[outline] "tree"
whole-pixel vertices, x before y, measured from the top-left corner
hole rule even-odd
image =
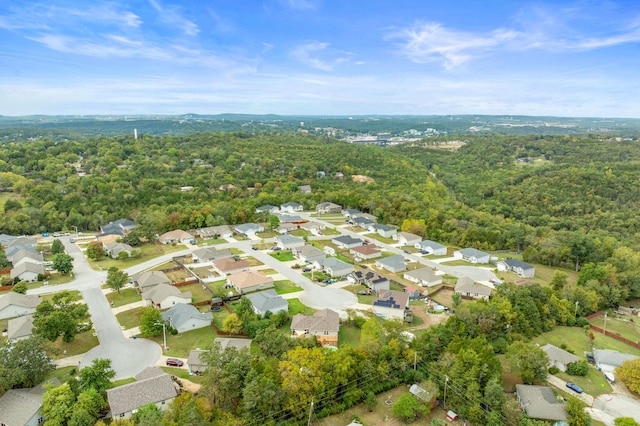
[[[26,293],[28,289],[26,283],[22,281],[20,281],[13,286],[12,291],[22,294],[26,294]]]
[[[562,291],[567,284],[567,280],[568,278],[567,274],[564,273],[559,271],[556,271],[554,275],[550,284],[554,291],[558,292],[558,293],[562,292]]]
[[[640,393],[640,358],[636,358],[638,359],[624,361],[621,367],[616,368],[616,374],[620,380],[622,380],[629,390],[636,393]]]
[[[265,328],[258,330],[253,341],[262,349],[262,351],[266,356],[278,358],[292,348],[293,339],[285,334],[278,331],[276,327],[272,324]]]
[[[640,424],[630,417],[622,417],[614,419],[614,425],[617,426],[640,426]]]
[[[41,336],[53,342],[61,335],[64,342],[72,342],[77,334],[90,330],[92,326],[87,304],[81,303],[75,303],[81,298],[67,291],[63,291],[54,295],[51,301],[45,300],[39,304],[34,315],[34,326],[33,333]]]
[[[235,334],[240,334],[243,329],[243,324],[237,314],[233,313],[227,316],[223,322],[222,330],[228,333]]]
[[[65,253],[59,253],[54,256],[53,261],[53,267],[59,272],[64,275],[69,274],[73,269],[73,258],[69,255]]]
[[[145,307],[141,313],[140,326],[140,330],[142,335],[147,336],[155,336],[159,335],[163,333],[163,328],[162,324],[165,322],[162,318],[161,312],[153,307]]]
[[[286,393],[285,407],[297,418],[302,418],[310,404],[313,396],[317,394],[322,385],[323,379],[323,366],[325,355],[321,348],[307,348],[297,347],[285,354],[285,359],[279,362],[279,368],[282,381],[282,386]]]
[[[125,272],[120,270],[116,267],[109,267],[106,282],[107,286],[112,289],[117,291],[119,295],[121,288],[125,286],[129,281],[129,276]]]
[[[68,383],[66,383],[56,387],[51,384],[44,384],[45,392],[43,396],[43,404],[41,410],[43,416],[46,420],[44,426],[67,426],[73,414],[73,408],[76,398]]]
[[[69,422],[69,426],[90,426],[94,425],[96,420],[101,417],[101,413],[108,405],[107,403],[99,391],[93,388],[89,388],[79,394],[73,408],[73,412],[71,415]]]
[[[33,336],[28,338],[11,343],[5,340],[0,340],[0,359],[3,361],[0,364],[0,394],[6,390],[12,388],[31,388],[41,383],[49,373],[55,369],[55,368],[46,352],[46,341],[42,338],[37,336]]]
[[[93,360],[91,365],[81,369],[78,374],[81,389],[86,390],[91,389],[95,389],[99,394],[103,395],[106,390],[110,388],[112,384],[111,381],[116,376],[116,372],[111,367],[111,359],[102,359],[98,358]]]
[[[61,240],[55,238],[51,246],[51,253],[55,255],[62,253],[65,251],[64,246]]]
[[[586,376],[589,370],[589,365],[585,360],[581,360],[568,364],[566,370],[567,374],[577,376]]]
[[[138,408],[136,413],[133,414],[132,419],[135,424],[139,426],[155,426],[161,424],[163,414],[159,407],[154,403],[150,403]]]
[[[237,315],[243,324],[248,324],[252,321],[256,319],[257,316],[253,308],[253,305],[250,300],[246,297],[242,297],[239,302],[235,311]]]
[[[1,245],[0,247],[0,268],[4,268],[3,269],[11,265],[6,255],[4,248]]]
[[[86,251],[86,254],[89,259],[95,260],[104,257],[106,253],[102,242],[98,241],[93,241],[88,244]]]
[[[166,412],[164,413],[162,421],[163,426],[180,426],[184,425],[205,426],[211,424],[207,420],[206,415],[203,411],[211,412],[210,408],[206,405],[204,406],[205,410],[202,410],[198,400],[191,393],[183,392],[170,403]],[[200,401],[204,401],[204,399],[200,399]]]
[[[569,426],[591,426],[591,418],[589,414],[585,411],[585,405],[582,401],[575,397],[569,396],[567,399],[566,406],[565,406],[567,413],[567,421]]]
[[[548,365],[549,361],[547,354],[541,349],[533,344],[520,341],[516,341],[509,346],[505,357],[511,362],[512,368],[520,374],[524,383],[531,384],[535,381],[540,381],[546,378],[547,374],[546,366]]]
[[[429,410],[428,407],[419,402],[411,393],[405,393],[399,398],[397,402],[393,404],[393,414],[407,423],[410,423],[416,420],[420,414],[425,416],[429,414]]]
[[[458,308],[460,305],[462,301],[462,297],[460,293],[453,293],[451,297],[452,297],[453,305],[454,308]]]

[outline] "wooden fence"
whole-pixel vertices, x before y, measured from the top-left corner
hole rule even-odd
[[[594,325],[590,322],[591,329],[595,331],[617,340],[633,347],[640,349],[640,343],[632,341],[620,335],[620,334],[609,331],[605,331],[604,329]],[[603,315],[603,311],[599,311],[586,317],[589,321],[602,315]]]

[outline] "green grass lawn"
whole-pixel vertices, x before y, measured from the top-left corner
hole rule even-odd
[[[640,342],[640,319],[628,315],[620,316],[608,314],[606,321],[606,331],[615,333],[632,341],[636,342]],[[601,328],[605,328],[605,321],[604,314],[591,320],[590,323]]]
[[[188,285],[179,287],[177,288],[182,292],[192,292],[192,302],[199,302],[201,301],[210,300],[213,295],[207,288],[203,288],[203,284],[198,283]]]
[[[246,259],[251,267],[260,266],[264,265],[262,262],[257,259],[253,257],[250,256],[246,258]]]
[[[269,268],[268,269],[264,269],[260,271],[266,275],[274,275],[278,273],[276,270]]]
[[[441,264],[449,266],[477,266],[477,264],[475,264],[462,260],[451,260],[453,261],[442,262]],[[487,266],[489,265],[484,265]]]
[[[300,300],[296,298],[292,299],[287,300],[289,308],[289,312],[290,316],[300,313],[307,315],[313,315],[314,310],[301,303]]]
[[[182,358],[187,358],[191,350],[199,348],[208,348],[212,343],[216,336],[211,326],[205,327],[190,331],[173,335],[167,332],[166,336],[167,340],[167,345],[170,349],[168,353],[163,351],[164,356],[165,355]],[[162,346],[163,344],[163,335],[161,334],[157,336],[148,337],[149,340],[152,340]]]
[[[304,290],[289,280],[280,280],[278,281],[274,281],[274,285],[275,291],[279,294],[292,293]]]
[[[557,373],[556,376],[565,381],[577,384],[579,386],[587,393],[591,395],[596,396],[607,393],[611,393],[612,389],[604,375],[594,367],[590,366],[587,376],[574,376],[561,372]]]
[[[291,235],[303,238],[302,237],[310,236],[311,234],[310,232],[304,229],[296,229],[288,233]]]
[[[68,343],[63,342],[61,337],[54,342],[52,342],[48,345],[53,349],[49,352],[51,356],[56,359],[64,358],[66,356],[70,356],[79,355],[87,352],[91,349],[99,345],[98,337],[94,336],[95,330],[91,330],[77,335],[73,341]],[[66,355],[64,354],[66,349]]]
[[[74,277],[70,275],[63,275],[58,273],[54,273],[45,278],[46,279],[42,282],[27,283],[27,287],[30,289],[44,286],[44,282],[49,283],[46,285],[56,285],[68,283],[74,280]]]
[[[391,238],[385,237],[383,237],[376,233],[368,233],[370,234],[365,234],[364,237],[370,239],[374,239],[383,243],[388,244],[393,244],[397,242]]]
[[[338,338],[339,346],[348,345],[353,348],[360,346],[360,338],[361,330],[357,326],[353,325],[342,325],[339,330],[339,334]]]
[[[549,343],[559,347],[564,343],[568,350],[572,350],[576,355],[584,359],[584,352],[591,352],[592,349],[588,332],[581,328],[577,327],[557,327],[550,332],[544,333],[532,340],[535,343],[542,345]],[[640,356],[640,350],[600,333],[594,332],[595,339],[592,346],[599,349],[610,349],[629,354]]]
[[[215,239],[210,239],[204,240],[198,245],[202,246],[213,245],[222,244],[227,242],[227,240],[220,238],[213,238]]]
[[[113,388],[135,382],[136,380],[135,378],[131,377],[129,378],[117,380],[112,382],[112,386],[111,387]]]
[[[337,253],[335,257],[342,261],[349,264],[354,264],[354,262],[352,258],[342,253]]]
[[[270,256],[282,262],[295,260],[295,259],[292,253],[288,251],[279,251],[271,253],[270,252]]]
[[[204,381],[204,377],[195,375],[190,375],[188,371],[182,368],[168,367],[164,366],[160,367],[163,371],[174,376],[184,379],[188,380],[195,383],[202,384]]]
[[[326,229],[319,231],[324,235],[329,236],[338,235],[341,233],[335,228],[324,228]]]
[[[191,271],[197,276],[202,279],[208,277],[213,274],[212,273],[209,266],[204,266],[206,267],[191,268]]]
[[[169,244],[165,245],[145,244],[139,247],[133,247],[140,253],[132,257],[125,259],[112,259],[108,257],[105,257],[99,260],[87,259],[92,268],[98,270],[106,270],[114,266],[122,270],[141,263],[155,258],[165,254],[185,250],[185,245],[179,244],[174,246]]]
[[[82,301],[82,296],[79,290],[68,290],[68,294],[69,293],[75,298],[80,301]],[[53,298],[56,294],[57,293],[48,293],[50,294],[45,294],[40,296],[41,300],[42,301],[47,300],[52,302]]]
[[[55,378],[59,380],[63,384],[69,381],[73,377],[77,374],[77,368],[72,366],[64,367],[58,368],[53,371],[46,376],[45,381]]]
[[[136,289],[130,288],[121,289],[120,293],[116,292],[109,293],[105,296],[111,305],[112,303],[112,307],[117,307],[122,306],[142,300],[141,296]]]
[[[211,313],[213,314],[213,322],[218,329],[221,330],[223,325],[224,320],[231,314],[225,309],[222,309],[218,312]],[[231,306],[232,310],[234,309],[234,304],[229,305]]]
[[[142,312],[144,309],[144,307],[141,307],[129,310],[117,314],[116,317],[120,325],[124,327],[124,329],[128,329],[136,327],[140,325],[140,320]]]

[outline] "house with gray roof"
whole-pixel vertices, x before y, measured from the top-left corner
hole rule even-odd
[[[421,242],[423,238],[418,235],[406,232],[398,232],[391,237],[397,241],[400,246],[409,246],[413,247],[417,243]]]
[[[164,372],[160,369],[151,367],[142,371],[136,378],[135,382],[113,388],[107,390],[107,399],[109,406],[112,419],[130,418],[136,409],[153,402],[161,411],[165,411],[172,400],[178,396],[179,392],[170,375]]]
[[[338,335],[340,327],[340,318],[338,313],[329,309],[325,309],[316,312],[311,316],[300,314],[293,315],[291,326],[291,336],[296,338],[309,337],[315,337],[318,342],[324,347],[330,346],[334,347],[338,347]]]
[[[9,319],[7,326],[7,337],[9,341],[16,341],[25,339],[32,336],[33,324],[33,315],[25,315],[20,317]]]
[[[297,258],[303,262],[310,263],[316,260],[323,259],[327,256],[322,250],[310,245],[303,245],[305,246],[297,247],[292,249],[292,254]]]
[[[265,231],[264,227],[258,224],[254,223],[247,223],[238,225],[234,226],[234,231],[247,237],[251,237],[256,235],[256,233],[263,232]]]
[[[442,275],[437,274],[434,270],[428,267],[426,267],[404,272],[403,277],[412,282],[413,282],[422,287],[429,287],[437,285],[443,283]]]
[[[33,282],[37,281],[39,276],[44,274],[44,267],[40,264],[26,261],[19,264],[10,271],[10,275],[12,279],[18,278],[19,280],[29,282]]]
[[[221,238],[230,238],[233,236],[233,232],[228,225],[217,225],[219,226],[214,226],[197,229],[193,233],[197,236],[204,239]]]
[[[261,213],[275,214],[279,212],[279,207],[273,205],[267,204],[268,205],[263,205],[257,208],[256,209],[256,213],[260,214]]]
[[[529,418],[536,419],[554,421],[567,421],[567,415],[564,403],[559,401],[551,388],[546,386],[536,386],[532,385],[516,384],[516,396],[522,408]]]
[[[109,235],[115,235],[124,236],[131,231],[136,228],[137,225],[132,221],[128,219],[119,219],[109,223],[105,225],[100,225],[101,233],[98,237]]]
[[[255,292],[245,295],[251,302],[253,307],[254,312],[258,315],[263,316],[269,311],[273,314],[276,314],[282,311],[288,312],[288,301],[279,295],[272,289],[268,289],[261,291]]]
[[[42,254],[30,250],[20,249],[12,256],[11,260],[13,267],[15,267],[24,262],[28,262],[42,265],[44,262],[44,258]]]
[[[134,282],[139,288],[141,292],[147,291],[151,287],[160,284],[171,284],[171,280],[161,271],[149,271],[138,274],[136,274],[131,278]]]
[[[280,209],[281,212],[288,212],[292,213],[293,212],[302,211],[304,207],[300,204],[295,202],[286,202],[288,203],[281,204]]]
[[[40,302],[40,297],[37,295],[25,295],[12,291],[0,296],[0,320],[3,319],[12,318],[26,315],[33,314]]]
[[[580,358],[575,355],[568,352],[551,344],[547,344],[541,347],[541,348],[547,355],[549,359],[549,363],[548,367],[554,366],[560,370],[560,371],[565,372],[569,364],[580,361]]]
[[[458,279],[456,283],[455,290],[454,288],[455,293],[460,294],[463,298],[470,299],[489,299],[492,289],[484,285],[476,283],[473,279],[469,277],[463,276]]]
[[[353,225],[359,227],[363,229],[368,229],[368,227],[376,223],[375,221],[370,219],[366,217],[352,217],[348,222]]]
[[[160,309],[167,309],[178,303],[183,303],[187,304],[192,302],[192,296],[191,292],[183,292],[177,287],[167,284],[160,284],[150,288],[146,291],[142,293],[142,297],[145,301],[147,306],[151,306]]]
[[[520,260],[511,258],[510,258],[497,262],[496,265],[499,271],[510,271],[515,273],[521,277],[526,278],[533,278],[535,274],[535,268],[534,266]]]
[[[348,249],[359,246],[363,245],[364,241],[358,238],[355,238],[349,235],[342,235],[335,237],[330,241],[334,244],[340,248],[344,249]]]
[[[33,388],[9,389],[0,399],[0,425],[11,426],[37,426],[43,424],[46,419],[42,416],[41,412],[43,395],[45,391],[42,384]],[[53,379],[49,381],[55,386],[60,386],[59,379]]]
[[[203,373],[209,366],[201,355],[209,352],[210,351],[199,349],[195,349],[190,351],[187,361],[187,366],[191,374],[198,374]]]
[[[312,189],[310,185],[300,185],[299,188],[300,192],[304,194],[310,194],[312,193]]]
[[[394,255],[376,260],[375,264],[377,268],[384,269],[390,272],[394,273],[401,272],[406,270],[406,264],[403,256],[399,255]]]
[[[380,293],[377,299],[372,302],[372,312],[377,315],[383,318],[393,320],[393,319],[404,321],[409,312],[411,312],[409,308],[409,294],[404,292],[393,290],[388,290]]]
[[[615,368],[622,366],[624,361],[633,360],[638,358],[638,356],[633,355],[619,352],[614,350],[600,349],[594,349],[593,354],[595,359],[596,365],[601,371],[605,372],[609,372],[613,373],[615,370]]]
[[[386,238],[390,238],[397,234],[397,228],[394,226],[383,224],[378,224],[374,223],[369,225],[368,228],[369,232],[376,233],[381,236]]]
[[[219,250],[213,247],[206,247],[192,251],[192,260],[194,263],[211,262],[219,259],[232,257],[232,253],[227,249],[221,249]]]
[[[35,246],[29,245],[15,245],[13,246],[9,246],[5,248],[5,254],[8,260],[11,261],[13,260],[13,256],[17,253],[21,251],[28,251],[32,253],[37,253]]]
[[[458,250],[453,253],[454,258],[464,260],[471,263],[476,263],[485,264],[489,263],[490,259],[490,255],[489,254],[473,248],[466,248],[464,249]]]
[[[130,245],[123,243],[115,242],[110,243],[103,244],[107,253],[111,258],[116,259],[123,252],[127,254],[127,257],[130,257],[132,255],[133,249]]]
[[[2,233],[1,235],[0,233],[0,246],[6,246],[14,240],[18,238],[18,237]]]
[[[362,213],[360,210],[348,208],[346,208],[341,211],[341,212],[345,217],[349,218],[357,214]]]
[[[341,213],[342,208],[343,207],[339,205],[334,203],[328,202],[324,202],[316,205],[316,213],[320,214],[337,213]]]
[[[423,254],[428,254],[432,255],[443,256],[447,254],[447,247],[439,243],[429,240],[425,240],[415,244],[414,247],[420,249]]]
[[[357,284],[361,284],[365,285],[373,291],[377,293],[381,291],[388,290],[390,289],[390,282],[389,278],[374,272],[370,270],[361,270],[359,271],[355,271],[348,276],[348,280],[352,282]]]
[[[200,328],[211,326],[212,316],[211,312],[201,313],[192,305],[183,303],[177,303],[168,310],[161,313],[163,320],[167,322],[180,333]]]
[[[36,246],[38,241],[37,238],[21,236],[14,239],[7,243],[7,248],[16,247],[31,247],[35,249]]]
[[[354,271],[353,266],[336,258],[330,257],[321,259],[314,261],[314,268],[322,270],[328,275],[332,277],[343,277],[349,274]]]
[[[298,215],[284,214],[280,216],[279,217],[280,224],[300,224],[306,221],[305,219]]]
[[[219,344],[222,350],[224,350],[229,347],[234,348],[238,351],[245,348],[249,349],[252,342],[252,339],[236,338],[215,338],[213,342]]]
[[[284,250],[291,250],[294,248],[302,247],[306,244],[304,239],[299,237],[288,235],[279,235],[274,238],[275,245],[279,247]]]

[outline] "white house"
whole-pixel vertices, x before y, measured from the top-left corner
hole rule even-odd
[[[364,241],[358,238],[351,237],[350,235],[342,235],[332,239],[332,243],[340,248],[344,249],[348,249],[359,246],[363,245]]]
[[[245,295],[251,302],[253,306],[254,312],[258,315],[262,316],[269,312],[276,314],[282,311],[288,312],[288,301],[279,295],[272,289],[267,289],[267,290],[255,292]]]
[[[391,237],[397,241],[400,246],[413,246],[423,240],[420,236],[410,233],[406,232],[399,232]]]
[[[321,259],[314,261],[314,268],[322,270],[328,275],[332,277],[343,277],[349,274],[354,271],[353,266],[336,258],[328,257],[330,258]]]
[[[180,333],[184,332],[209,326],[211,326],[212,316],[211,312],[201,313],[192,305],[183,303],[177,303],[168,310],[161,313],[163,320],[167,322]]]
[[[489,263],[490,259],[490,255],[489,254],[473,248],[465,248],[454,252],[453,255],[456,259],[461,259],[471,263],[476,263],[485,264]]]
[[[372,302],[372,309],[373,313],[386,319],[398,319],[404,321],[409,305],[409,294],[407,293],[393,290],[389,290],[381,293],[378,298]]]
[[[423,254],[428,254],[432,255],[443,256],[447,254],[447,247],[439,243],[429,240],[425,240],[415,244],[414,247],[420,249]]]
[[[384,269],[390,272],[394,273],[401,272],[406,270],[406,264],[402,255],[395,255],[384,258],[378,259],[375,264],[377,268]]]
[[[368,287],[373,291],[377,293],[381,291],[388,290],[390,289],[390,280],[386,277],[382,275],[376,273],[370,270],[363,270],[361,271],[355,271],[348,276],[348,280],[354,283],[366,285]]]
[[[244,293],[271,288],[274,286],[273,278],[262,273],[264,272],[248,270],[234,274],[228,276],[227,281],[232,286],[240,293]]]
[[[0,297],[0,320],[10,318],[26,315],[33,314],[40,302],[40,297],[37,295],[25,295],[10,291]]]
[[[354,247],[350,249],[350,254],[355,257],[361,259],[368,260],[378,258],[383,254],[374,244],[361,245],[363,246]]]
[[[293,248],[291,253],[296,257],[303,262],[308,263],[313,262],[317,260],[323,259],[327,256],[323,251],[313,246],[309,245],[302,245],[304,246]]]
[[[22,281],[33,282],[38,281],[38,276],[44,274],[44,267],[40,264],[26,261],[21,263],[15,267],[10,271],[10,277],[13,279],[17,278]]]
[[[192,296],[191,292],[181,292],[177,287],[166,284],[160,284],[150,288],[146,291],[142,293],[142,297],[145,301],[147,306],[151,306],[160,309],[167,309],[178,303],[182,303],[187,304],[192,302]]]
[[[457,281],[454,291],[458,294],[465,298],[482,299],[489,299],[492,289],[489,287],[476,283],[472,278],[464,276],[466,277],[460,277]]]
[[[379,224],[374,223],[369,225],[368,228],[369,232],[376,233],[381,236],[386,238],[390,238],[397,234],[397,228],[391,225]]]
[[[324,202],[317,205],[316,206],[316,213],[320,214],[333,213],[341,213],[342,207],[342,206],[329,202]]]
[[[575,355],[568,352],[551,344],[547,344],[539,348],[546,353],[549,359],[549,363],[548,367],[554,366],[560,370],[560,371],[565,372],[569,364],[580,361],[580,358]]]
[[[284,250],[290,250],[296,248],[301,247],[305,245],[304,239],[299,237],[288,235],[279,235],[274,238],[275,244],[279,247]]]
[[[159,236],[159,241],[164,244],[183,243],[187,244],[192,242],[194,239],[193,235],[183,230],[178,229],[178,230],[169,231]]]
[[[33,324],[33,315],[25,315],[20,317],[14,318],[8,320],[7,329],[7,337],[9,341],[16,341],[25,339],[32,336]]]
[[[223,258],[228,258],[233,257],[229,249],[223,249],[219,250],[213,247],[207,247],[199,249],[192,251],[192,260],[194,263],[207,262],[211,262]]]
[[[443,280],[441,275],[436,274],[434,270],[428,267],[408,271],[403,274],[404,278],[421,286],[422,287],[431,287],[437,285],[442,284]]]
[[[43,384],[33,388],[9,389],[0,399],[0,425],[11,426],[38,426],[43,424],[45,420],[41,412],[44,391]],[[49,381],[55,386],[59,386],[61,384],[56,378]]]
[[[524,278],[533,278],[535,274],[535,267],[525,262],[519,260],[517,259],[510,258],[497,262],[496,265],[499,271],[511,271]]]
[[[244,235],[247,237],[251,237],[256,235],[256,233],[263,232],[265,231],[264,227],[260,225],[253,223],[245,223],[247,224],[235,225],[234,230],[238,233]]]
[[[295,202],[288,202],[286,203],[281,205],[280,207],[280,211],[283,212],[295,212],[302,211],[304,207],[300,204]]]

